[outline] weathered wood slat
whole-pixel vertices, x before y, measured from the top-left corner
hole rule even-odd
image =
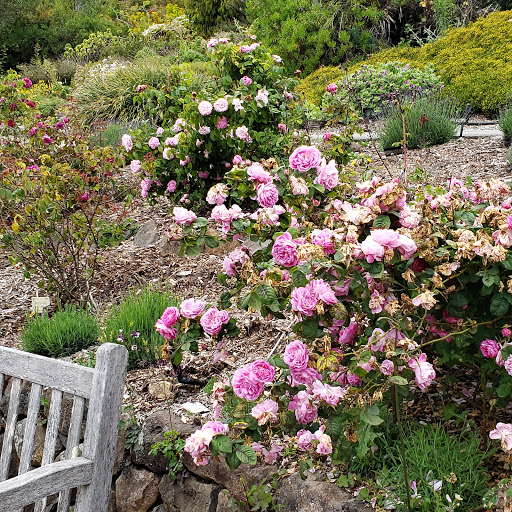
[[[3,373],[0,373],[0,398],[2,398],[3,394],[4,377]]]
[[[88,412],[88,417],[85,436],[83,456],[95,461],[94,469],[90,486],[80,487],[77,492],[77,501],[75,507],[75,512],[107,512],[112,475],[112,471],[118,432],[118,425],[124,388],[123,384],[128,353],[126,349],[120,345],[112,344],[104,344],[97,351],[95,378],[93,382]],[[101,431],[101,436],[95,435]]]
[[[40,406],[40,401],[42,390],[42,386],[39,384],[32,384],[28,408],[28,412],[23,437],[23,444],[18,475],[26,473],[29,470],[31,461],[37,424],[37,420]]]
[[[0,483],[7,479],[9,470],[13,445],[13,441],[17,419],[19,403],[20,399],[21,379],[13,377],[10,395],[9,406],[3,442],[2,450],[0,458]]]
[[[66,459],[71,459],[73,456],[73,450],[79,445],[83,420],[85,405],[85,399],[81,397],[75,396],[73,402],[71,417],[66,449]],[[69,508],[71,495],[70,490],[65,490],[60,493],[59,498],[57,512],[68,512]]]
[[[69,393],[89,398],[91,389],[94,370],[74,364],[51,359],[37,355],[27,353],[4,347],[0,347],[0,373],[8,375],[14,374],[16,377]]]
[[[55,450],[58,433],[58,429],[60,418],[62,399],[63,392],[53,388],[47,422],[45,441],[41,466],[45,466],[51,464],[54,460]],[[41,512],[45,511],[47,498],[45,497],[34,506],[34,512]]]
[[[53,494],[57,492],[86,484],[91,478],[93,467],[93,462],[82,457],[56,463],[38,468],[24,474],[0,483],[0,502],[2,512],[12,512],[32,503],[44,496]]]

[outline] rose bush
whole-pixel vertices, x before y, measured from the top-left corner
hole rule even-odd
[[[472,187],[452,178],[445,188],[419,187],[407,191],[397,179],[388,183],[377,177],[351,185],[347,181],[348,166],[338,170],[335,161],[328,165],[338,173],[328,188],[318,180],[327,164],[316,148],[304,146],[292,153],[287,166],[280,166],[272,159],[256,163],[240,160],[226,175],[224,194],[255,201],[254,211],[240,211],[231,219],[221,219],[212,211],[211,220],[219,230],[219,239],[249,237],[254,241],[273,240],[252,254],[242,245],[228,256],[218,280],[229,288],[222,299],[226,308],[235,297],[240,308],[259,311],[263,317],[292,318],[293,337],[282,354],[267,361],[257,361],[236,371],[231,383],[221,382],[210,386],[216,406],[214,416],[219,417],[221,402],[229,405],[222,417],[235,431],[236,444],[243,438],[266,461],[274,461],[283,444],[295,443],[297,451],[316,457],[330,455],[337,462],[366,457],[379,436],[378,426],[383,423],[388,405],[407,395],[411,386],[427,391],[437,377],[440,364],[454,372],[461,371],[461,362],[494,377],[484,388],[500,408],[508,404],[512,391],[512,345],[510,341],[512,318],[512,224],[510,188],[498,180],[478,181]],[[272,206],[262,206],[257,193],[261,184],[274,184],[280,196]],[[492,435],[509,451],[509,425],[500,423]],[[221,451],[235,468],[247,455],[234,456],[228,441]],[[253,368],[253,364],[273,366],[264,379],[258,378]],[[302,460],[303,470],[311,464]]]
[[[154,88],[144,88],[137,94],[143,98],[150,96],[157,98],[167,107],[158,109],[164,114],[159,129],[141,129],[134,132],[125,147],[129,161],[138,161],[137,167],[142,179],[147,179],[142,190],[144,196],[169,192],[173,197],[197,208],[204,200],[204,196],[209,187],[221,179],[226,171],[231,168],[233,156],[243,154],[248,158],[258,159],[271,152],[280,156],[285,149],[290,147],[291,133],[287,126],[293,123],[289,108],[296,80],[286,77],[281,61],[260,43],[235,44],[226,39],[219,40],[213,39],[207,44],[211,59],[210,67],[211,81],[204,89],[195,91],[181,84],[172,91],[155,93]],[[267,190],[263,195],[269,202]]]

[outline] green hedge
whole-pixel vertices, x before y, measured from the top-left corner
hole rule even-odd
[[[492,13],[463,28],[449,30],[444,37],[418,48],[401,47],[388,49],[374,54],[365,64],[398,60],[408,63],[412,66],[421,68],[432,62],[435,71],[444,84],[446,94],[454,96],[464,103],[468,103],[475,109],[489,115],[496,114],[501,106],[505,105],[512,94],[512,21],[512,10]],[[358,64],[351,71],[362,65]]]

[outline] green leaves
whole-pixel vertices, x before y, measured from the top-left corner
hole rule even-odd
[[[491,299],[490,306],[490,310],[491,314],[497,317],[503,316],[509,311],[510,304],[505,295],[497,293]]]
[[[226,436],[219,436],[226,438],[228,441],[222,441],[224,449],[230,451],[223,451],[226,455],[225,459],[229,467],[233,470],[240,466],[241,463],[255,465],[257,461],[257,456],[255,451],[250,446],[243,444],[243,440],[232,440]],[[211,449],[213,442],[220,438],[216,436],[210,445],[210,449]],[[228,446],[228,442],[229,440],[229,449]]]
[[[368,409],[361,411],[360,417],[361,421],[370,425],[376,426],[381,424],[384,420],[379,417],[379,409],[377,405],[371,405]]]

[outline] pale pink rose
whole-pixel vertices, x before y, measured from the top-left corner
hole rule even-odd
[[[253,81],[250,77],[246,76],[243,76],[242,79],[243,84],[247,86],[251,85]]]
[[[306,182],[301,178],[298,178],[290,174],[289,179],[289,183],[291,184],[292,188],[292,194],[295,195],[303,195],[305,196],[309,194],[309,189]]]
[[[508,452],[512,450],[512,424],[507,424],[500,422],[498,422],[495,430],[491,431],[489,435],[490,439],[499,439],[501,442],[501,446],[504,451]]]
[[[211,131],[210,127],[208,126],[200,126],[198,130],[198,133],[202,135],[208,135]]]
[[[255,98],[255,100],[257,104],[260,108],[267,105],[269,100],[268,99],[268,94],[269,94],[267,90],[263,90],[259,89],[257,94]]]
[[[231,277],[235,276],[236,272],[236,269],[234,263],[232,259],[228,257],[225,257],[223,261],[223,270],[227,275]]]
[[[394,364],[391,360],[387,359],[383,361],[382,361],[380,370],[383,375],[389,376],[393,374],[394,370]]]
[[[235,165],[237,165],[243,162],[243,160],[241,156],[239,155],[235,155],[232,160],[232,163]]]
[[[151,137],[148,142],[149,147],[152,149],[156,149],[160,144],[160,140],[156,137]]]
[[[191,156],[187,155],[184,160],[180,160],[180,165],[183,166],[187,165],[190,161],[190,157]]]
[[[166,139],[164,144],[167,146],[171,146],[175,147],[178,145],[179,139],[177,135],[174,135],[176,136],[166,138]]]
[[[216,336],[221,330],[223,325],[229,322],[229,315],[225,310],[219,311],[217,307],[213,306],[204,313],[201,318],[200,323],[204,331],[212,336]]]
[[[207,48],[213,48],[217,46],[219,42],[217,39],[213,38],[209,40],[207,44]]]
[[[238,98],[234,98],[232,101],[232,105],[235,111],[238,112],[242,110],[244,110],[243,103],[244,103],[243,100],[242,100]]]
[[[226,98],[218,98],[213,105],[213,109],[214,108],[216,112],[221,113],[227,111],[229,106],[228,102]]]
[[[298,264],[297,249],[297,244],[292,239],[292,235],[286,231],[284,234],[277,237],[272,248],[272,257],[277,264],[287,267],[292,267]]]
[[[297,432],[298,438],[297,445],[300,450],[307,451],[313,449],[312,441],[316,439],[315,435],[308,430],[302,429]]]
[[[181,315],[186,318],[193,319],[199,316],[203,312],[205,307],[205,303],[201,301],[191,298],[183,301],[180,307],[181,311]]]
[[[218,120],[217,124],[214,126],[219,129],[223,129],[227,128],[228,124],[228,121],[226,117],[220,117]]]
[[[285,134],[289,131],[288,130],[287,125],[283,123],[279,123],[278,125],[278,129],[280,133]]]
[[[198,110],[200,114],[204,116],[208,116],[212,111],[213,106],[210,102],[205,100],[206,101],[201,101],[198,105]]]
[[[500,351],[500,346],[495,340],[491,339],[483,340],[480,346],[480,350],[485,358],[495,359]]]
[[[251,445],[254,451],[261,454],[264,458],[264,462],[267,464],[271,464],[276,460],[278,455],[283,449],[280,445],[275,442],[272,442],[270,450],[268,450],[260,443],[255,442]]]
[[[326,86],[326,91],[331,93],[334,94],[337,92],[338,87],[336,83],[331,83]]]
[[[373,352],[377,351],[384,352],[385,350],[387,339],[383,330],[379,328],[375,328],[370,336],[368,340],[368,344]]]
[[[315,184],[319,184],[325,187],[325,189],[330,190],[334,189],[338,185],[339,181],[339,174],[336,166],[336,162],[332,160],[326,165],[326,159],[323,157],[319,166],[317,166],[317,176],[314,181]]]
[[[176,181],[174,180],[170,180],[167,185],[166,190],[171,193],[175,191],[176,189]]]
[[[220,183],[211,187],[208,192],[206,198],[206,202],[213,205],[213,204],[220,205],[224,203],[226,199],[228,194],[228,190],[225,184]]]
[[[413,240],[408,237],[404,235],[400,235],[399,239],[400,243],[398,247],[398,252],[408,260],[412,258],[416,252],[417,248],[416,244]]]
[[[300,287],[292,289],[291,297],[291,301],[292,309],[307,316],[312,316],[317,305],[318,301],[318,297],[315,291],[311,285],[307,285],[304,287]]]
[[[138,160],[134,160],[130,163],[130,167],[131,171],[135,173],[139,173],[141,171],[142,167],[142,165],[140,161]]]
[[[259,404],[252,408],[251,415],[258,421],[258,425],[262,426],[269,422],[274,422],[278,420],[278,405],[274,400],[268,399]]]
[[[141,196],[145,198],[146,197],[147,197],[152,184],[152,180],[149,178],[145,178],[141,181],[140,185],[141,189]]]
[[[324,401],[328,404],[332,406],[336,406],[340,399],[344,398],[346,394],[347,390],[345,388],[338,386],[332,386],[328,384],[323,384],[320,380],[316,380],[313,385],[312,390],[312,396],[316,399],[320,399]]]
[[[388,229],[375,229],[371,231],[371,235],[374,241],[375,241],[382,246],[391,249],[401,246],[400,239],[400,234],[394,230]]]
[[[197,217],[195,213],[182,207],[173,207],[173,219],[177,224],[182,225],[190,225],[195,221]]]
[[[180,118],[178,118],[175,122],[172,128],[173,131],[176,132],[181,132],[186,125],[186,121],[184,119]]]
[[[124,134],[121,139],[121,142],[126,151],[130,152],[133,148],[133,142],[131,136],[128,134]]]
[[[265,383],[273,381],[275,374],[275,369],[271,364],[264,360],[256,360],[247,367],[251,373],[252,378],[256,381]]]
[[[422,218],[420,214],[414,211],[410,208],[406,206],[400,212],[399,217],[399,221],[402,226],[409,229],[413,229],[417,228],[420,224]]]
[[[379,261],[383,258],[385,251],[385,247],[375,241],[371,233],[360,245],[360,248],[366,259],[367,263],[372,263],[375,261]]]
[[[208,430],[208,429],[212,430],[214,435],[222,434],[225,433],[229,432],[229,428],[228,424],[223,424],[222,422],[218,421],[208,421],[203,425],[201,429],[203,432]]]
[[[162,155],[164,159],[168,160],[172,160],[174,158],[174,154],[170,151],[173,151],[169,148],[165,148],[163,151],[163,155]]]
[[[308,363],[309,357],[309,350],[303,342],[299,340],[294,340],[296,341],[291,342],[286,346],[283,357],[284,362],[288,365],[291,370],[301,370],[306,368]]]
[[[269,182],[259,184],[257,188],[257,199],[259,204],[263,207],[268,208],[272,207],[276,204],[279,199],[279,193],[277,187],[273,183]]]
[[[293,397],[288,406],[289,410],[295,411],[295,415],[298,422],[302,424],[307,424],[312,422],[318,417],[318,413],[317,409],[311,402],[310,397],[306,391],[301,391]]]
[[[240,126],[236,128],[235,133],[236,137],[247,142],[247,143],[251,143],[252,142],[252,138],[250,137],[248,128],[245,126]]]
[[[316,147],[312,146],[300,146],[293,151],[289,158],[289,163],[291,168],[300,172],[307,172],[312,168],[316,167],[320,164],[322,159],[320,151]]]
[[[323,455],[328,455],[332,453],[332,441],[330,436],[324,433],[325,429],[325,426],[323,426],[314,433],[315,437],[319,442],[319,443],[316,449],[316,452]]]
[[[425,353],[423,353],[417,358],[413,359],[409,359],[408,364],[410,368],[414,370],[415,374],[415,379],[418,386],[421,390],[426,389],[432,382],[436,378],[436,373],[432,364],[427,362],[427,357]]]
[[[259,183],[259,184],[264,183],[268,183],[272,181],[272,175],[262,167],[261,164],[255,162],[247,168],[247,175],[249,181],[255,181]]]
[[[328,283],[322,279],[316,279],[318,280],[313,280],[306,286],[311,286],[317,297],[320,300],[327,305],[331,305],[339,302],[335,295],[334,291]]]
[[[250,370],[246,367],[243,367],[236,370],[231,381],[234,393],[240,398],[250,401],[254,401],[263,393],[264,383],[256,381],[252,378]]]
[[[508,374],[512,376],[512,355],[510,355],[504,363],[504,367]]]
[[[158,127],[156,131],[156,134],[159,135],[163,134],[164,133],[164,129],[162,127]]]
[[[321,376],[316,369],[307,367],[300,369],[291,369],[290,373],[292,378],[292,386],[295,386],[299,384],[303,384],[309,386],[311,386],[316,380],[321,379]]]
[[[209,453],[209,445],[214,436],[214,432],[213,429],[201,430],[196,431],[185,440],[184,450],[192,456],[196,465],[204,465],[208,464],[208,458],[204,455]]]

